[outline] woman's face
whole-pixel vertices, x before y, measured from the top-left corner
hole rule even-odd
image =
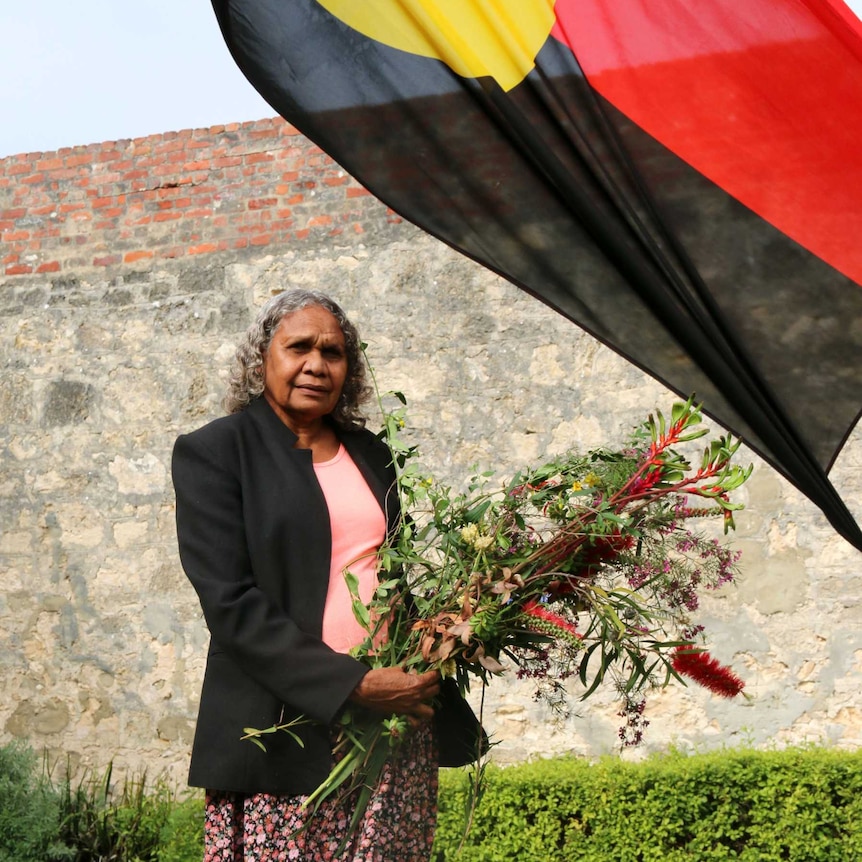
[[[314,422],[333,411],[339,399],[347,375],[348,365],[344,336],[337,320],[329,311],[319,306],[310,306],[284,316],[273,336],[268,350],[264,357],[264,396],[282,420],[294,430]]]

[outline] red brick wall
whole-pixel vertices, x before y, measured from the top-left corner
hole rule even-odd
[[[0,160],[0,277],[58,272],[89,267],[131,267],[145,270],[161,259],[336,236],[345,232],[361,233],[376,222],[399,221],[321,151],[281,119],[271,119],[63,149],[52,153],[21,154]]]

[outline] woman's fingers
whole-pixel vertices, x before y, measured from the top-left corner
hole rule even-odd
[[[407,677],[412,679],[420,686],[420,690],[422,694],[422,700],[429,700],[437,696],[440,692],[440,683],[441,679],[439,671],[431,670],[421,674],[406,674]]]
[[[438,671],[429,671],[422,674],[408,674],[401,668],[382,668],[370,670],[363,678],[352,694],[350,700],[366,708],[385,713],[395,713],[414,717],[421,720],[427,720],[433,717],[433,710],[429,703],[440,691],[440,677]]]

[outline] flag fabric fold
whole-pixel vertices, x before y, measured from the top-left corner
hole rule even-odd
[[[862,147],[862,23],[838,0],[707,0],[366,0],[212,0],[225,40],[240,68],[269,104],[396,212],[551,306],[685,398],[694,391],[710,415],[737,434],[821,508],[838,532],[862,550],[862,532],[828,477],[828,471],[859,416],[862,397]]]

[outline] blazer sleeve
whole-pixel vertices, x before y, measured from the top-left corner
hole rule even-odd
[[[181,563],[197,593],[213,642],[212,652],[223,651],[249,677],[289,706],[325,723],[331,722],[368,669],[352,657],[334,652],[319,639],[302,631],[284,610],[280,608],[256,585],[248,548],[243,513],[243,489],[238,474],[196,434],[181,436],[174,445],[172,473],[176,496],[176,520]]]

